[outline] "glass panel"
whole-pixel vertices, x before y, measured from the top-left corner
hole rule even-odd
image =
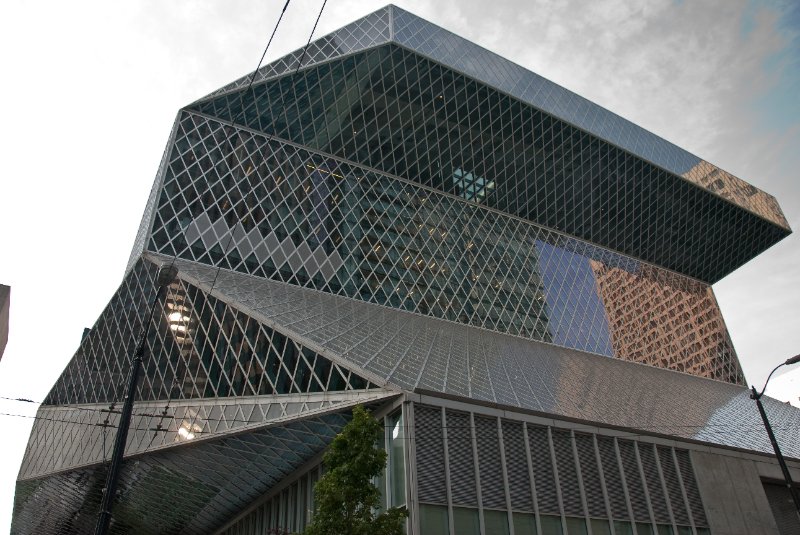
[[[626,521],[614,521],[614,527],[616,535],[633,535],[633,528],[631,523]]]
[[[508,516],[507,511],[484,509],[484,520],[486,533],[494,535],[509,535]]]
[[[536,535],[536,530],[535,515],[526,513],[513,512],[513,519],[515,535]]]
[[[569,535],[587,535],[587,529],[585,519],[581,518],[571,517],[566,517],[566,521],[567,529]]]
[[[478,511],[477,509],[458,507],[454,507],[453,512],[454,530],[457,535],[480,535],[480,527]]]
[[[387,439],[388,443],[387,447],[389,475],[390,504],[393,507],[406,504],[405,487],[404,443],[405,439],[404,428],[404,422],[401,410],[387,417],[389,431]]]
[[[590,523],[592,531],[592,535],[611,535],[611,531],[609,521],[605,519],[591,519]]]
[[[540,519],[542,531],[542,535],[562,535],[563,531],[562,530],[561,518],[556,516],[546,515],[541,515]]]
[[[654,535],[653,528],[651,524],[637,522],[636,525],[637,535]]]
[[[424,504],[420,504],[420,531],[421,535],[449,535],[449,529],[447,509],[445,506]]]
[[[678,531],[678,535],[693,535],[693,533],[691,527],[687,526],[679,526],[677,527]]]
[[[668,525],[660,524],[657,526],[658,530],[658,535],[674,535],[673,531],[672,526]]]
[[[462,162],[449,171],[436,166],[436,179],[447,178],[445,190],[473,199],[469,202],[422,189],[418,186],[332,159],[323,163],[315,155],[254,133],[242,134],[243,144],[254,146],[270,165],[241,161],[243,169],[252,163],[259,186],[251,186],[264,203],[252,216],[248,239],[234,246],[235,255],[253,262],[235,263],[233,270],[533,339],[734,382],[741,382],[734,352],[709,286],[552,232],[531,223],[499,215],[491,221],[470,215],[482,211],[476,200],[494,179]],[[230,180],[227,159],[222,159],[209,195],[192,201],[198,213],[179,236],[198,247],[176,249],[173,241],[156,247],[157,252],[228,267],[234,253],[219,261],[209,258],[209,251],[226,245],[225,221],[218,204],[242,197],[238,180]],[[185,131],[176,143],[174,162],[193,156],[197,150],[213,154],[220,150],[216,135],[208,135],[207,130],[221,134],[221,123],[187,114],[179,122]],[[176,164],[175,174],[165,183],[161,231],[186,215],[170,203],[186,194],[181,182],[187,180],[195,167]],[[484,199],[490,201],[503,191],[511,202],[540,195],[498,184]],[[291,388],[321,389],[314,380],[309,384],[305,364],[301,364]],[[223,226],[217,243],[205,243],[198,237],[214,225]],[[287,378],[277,368],[270,377],[270,383],[285,392]],[[676,317],[667,301],[676,299],[689,314]],[[563,181],[551,179],[560,196],[567,196]],[[680,349],[670,353],[666,340],[680,340]],[[642,319],[663,316],[669,321],[653,322]],[[356,151],[367,142],[366,138],[350,147]],[[593,209],[577,219],[592,220]],[[217,367],[207,368],[217,373],[215,385],[221,389]],[[365,381],[358,379],[349,382],[356,389]],[[588,146],[584,149],[595,155],[599,148]],[[656,327],[671,324],[669,333]],[[334,375],[331,385],[340,385],[340,379]],[[354,128],[361,136],[368,128]],[[365,83],[373,78],[365,71]],[[299,256],[308,260],[300,267]],[[693,337],[674,334],[692,332]]]

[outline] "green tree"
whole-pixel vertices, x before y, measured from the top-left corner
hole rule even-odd
[[[305,531],[305,535],[401,535],[404,530],[404,520],[408,513],[405,507],[395,508],[376,514],[382,496],[372,481],[385,468],[387,456],[385,451],[376,447],[376,439],[383,436],[383,425],[361,406],[356,406],[353,411],[353,418],[334,439],[323,460],[327,470],[315,486],[316,510],[312,521]]]

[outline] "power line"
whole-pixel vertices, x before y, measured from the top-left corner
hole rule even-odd
[[[703,429],[711,431],[716,428],[723,429],[750,429],[763,430],[763,426],[759,424],[753,426],[737,424],[728,424],[698,423],[696,424],[656,425],[636,425],[636,429],[648,430],[671,429]],[[79,407],[67,404],[48,406],[54,409],[68,409],[89,412],[115,412],[106,409],[86,407]],[[205,418],[199,416],[193,419],[211,422],[252,423],[259,423],[249,420],[241,420],[234,418]],[[476,426],[420,426],[428,429],[470,429]],[[134,416],[160,418],[164,417],[173,418],[175,417],[147,412],[134,412]],[[0,399],[41,405],[41,403],[25,398],[15,398],[0,396]],[[241,398],[235,395],[225,399],[237,400],[232,406],[239,408],[243,405],[237,402]],[[145,401],[150,404],[155,401],[163,401],[168,408],[170,402],[175,400],[157,400]],[[194,399],[199,400],[208,398],[183,398],[178,401],[190,402]],[[787,424],[783,426],[776,426],[780,428],[796,429],[795,425]],[[307,397],[310,393],[294,393],[294,395]],[[190,418],[183,418],[189,421]],[[116,404],[112,403],[112,407]]]
[[[244,112],[245,107],[243,98],[251,89],[257,73],[266,54],[266,48],[257,68],[252,74],[248,87],[243,91],[239,93],[240,110],[234,117],[230,108],[230,100],[227,99],[228,115],[232,117],[229,127],[234,131],[236,127],[235,123]],[[308,47],[309,47],[327,2],[327,0],[323,0],[323,2],[308,38],[292,76],[293,77],[298,73],[307,54]],[[230,233],[226,245],[222,249],[224,257],[227,257],[235,232],[235,224]],[[211,295],[212,293],[222,268],[222,262],[220,261],[211,284],[208,294]],[[231,141],[232,133],[225,132],[225,141],[230,145],[232,154],[235,150]],[[246,220],[252,214],[253,208],[250,208],[244,216],[237,221],[238,224]],[[274,137],[274,128],[273,132],[267,136],[267,145]],[[288,0],[284,6],[284,12],[290,0]],[[283,18],[283,10],[280,17]],[[270,42],[273,40],[271,35]]]
[[[640,425],[631,428],[654,432],[672,430],[693,430],[702,431],[711,435],[728,436],[735,432],[763,432],[763,426],[759,425],[711,424],[706,423],[704,424],[657,425]],[[197,422],[234,423],[257,425],[269,423],[269,420],[256,421],[231,418],[209,418],[195,415],[195,417],[184,417],[183,421],[191,423]],[[101,424],[60,419],[54,418],[6,413],[0,413],[4,416],[14,416],[80,425],[100,426]],[[443,429],[452,430],[478,430],[477,426],[462,425],[428,426],[418,426],[418,429],[427,431]],[[51,406],[55,409],[62,409],[79,410],[92,413],[107,413],[116,411],[96,408],[61,406]],[[133,416],[144,418],[176,419],[174,415],[161,414],[150,412],[134,412]],[[773,426],[778,429],[796,430],[796,426],[789,424],[781,426]],[[652,436],[647,434],[629,433],[623,430],[618,430],[629,436]],[[19,401],[15,398],[0,397],[0,399]],[[154,428],[137,429],[138,430],[150,431]],[[171,431],[166,428],[161,430],[165,432]],[[383,426],[387,428],[393,428],[393,426]],[[233,407],[242,407],[237,404]],[[25,402],[36,403],[29,400]]]

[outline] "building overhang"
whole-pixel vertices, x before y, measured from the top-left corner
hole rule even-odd
[[[579,144],[598,158],[583,170],[566,172],[563,193],[557,184],[548,185],[524,171],[504,172],[497,169],[461,169],[462,162],[452,162],[454,175],[469,172],[492,185],[493,193],[476,197],[472,200],[709,283],[716,282],[792,232],[775,198],[729,173],[588,100],[500,56],[395,6],[388,6],[313,42],[306,52],[300,49],[258,70],[249,88],[250,74],[188,106],[193,109],[254,128],[281,137],[412,180],[429,181],[424,177],[406,176],[405,167],[393,165],[395,158],[365,161],[332,143],[308,138],[306,132],[312,123],[334,123],[355,137],[365,131],[362,125],[349,125],[350,115],[341,115],[342,94],[337,92],[336,110],[314,107],[314,116],[305,117],[295,134],[279,131],[275,116],[258,121],[253,114],[266,113],[271,103],[282,110],[292,108],[296,102],[285,94],[286,87],[306,88],[307,76],[338,62],[376,54],[376,50],[402,50],[402,63],[413,57],[463,78],[467,92],[458,97],[463,101],[478,91],[494,95],[493,99],[508,100],[503,106],[534,110],[533,126],[531,136],[536,139],[556,127],[559,140],[575,139],[564,151],[572,153]],[[478,153],[489,154],[498,150],[490,142],[497,133],[462,133],[459,143],[479,146]],[[430,101],[442,106],[446,117],[461,117],[454,111],[459,100],[433,93],[442,91],[431,87]],[[368,109],[367,89],[351,82],[346,89]],[[452,184],[433,185],[449,192],[459,190],[455,177]],[[402,129],[409,131],[423,127],[419,119],[414,120]],[[432,107],[421,115],[427,121],[437,112]],[[280,98],[266,90],[280,85]],[[527,141],[514,138],[512,145],[523,146]],[[603,156],[587,147],[597,143]],[[576,163],[565,161],[560,164],[569,169]],[[625,165],[613,166],[615,161],[625,161]]]

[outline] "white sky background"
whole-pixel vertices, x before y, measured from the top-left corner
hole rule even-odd
[[[284,0],[83,2],[5,0],[0,7],[0,37],[2,126],[0,136],[0,282],[11,286],[11,336],[0,366],[0,396],[41,401],[78,346],[83,328],[92,325],[120,282],[154,176],[178,109],[255,68]],[[602,105],[778,197],[793,228],[800,231],[800,38],[800,9],[772,1],[769,5],[735,0],[695,1],[490,2],[398,0],[398,5],[482,45]],[[714,286],[748,381],[762,386],[771,367],[800,351],[800,238],[792,235]],[[14,484],[32,420],[0,415],[0,531],[10,524]],[[322,0],[293,0],[268,55],[268,61],[303,46]],[[384,5],[384,1],[328,0],[316,38]],[[800,368],[772,379],[768,394],[800,405]],[[35,405],[0,400],[0,412],[33,415]]]

